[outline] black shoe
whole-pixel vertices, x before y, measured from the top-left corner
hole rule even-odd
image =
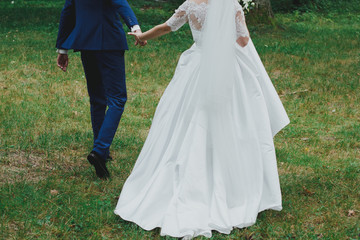
[[[106,158],[105,163],[106,161],[106,163],[114,160],[113,159],[110,155]],[[90,162],[92,165],[94,164]]]
[[[106,162],[112,161],[113,159],[109,154],[106,160]]]
[[[96,152],[92,151],[87,157],[88,160],[90,164],[91,164],[95,167],[96,173],[96,175],[100,178],[106,179],[106,178],[110,177],[110,175],[108,169],[107,169],[105,160],[102,159]]]

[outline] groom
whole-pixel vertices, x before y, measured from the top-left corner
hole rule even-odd
[[[138,22],[134,13],[126,0],[67,0],[61,14],[58,36],[56,46],[58,54],[57,64],[65,73],[68,65],[68,57],[67,52],[70,48],[81,52],[81,57],[86,77],[91,109],[91,117],[94,139],[93,149],[87,157],[88,160],[95,168],[97,176],[101,178],[106,178],[110,176],[106,165],[106,161],[109,157],[109,149],[119,124],[127,98],[125,79],[125,74],[124,53],[128,48],[125,34],[119,16],[119,14],[132,32],[141,32]],[[135,45],[146,45],[146,42],[141,42],[137,41]]]

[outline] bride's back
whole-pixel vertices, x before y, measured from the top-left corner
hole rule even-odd
[[[208,1],[206,0],[188,0],[190,8],[189,6],[188,20],[191,28],[193,30],[201,31],[203,26],[205,22],[208,5]]]
[[[189,23],[193,36],[193,37],[196,42],[200,39],[200,35],[204,25],[207,13],[208,7],[208,0],[186,0],[175,12],[175,13],[166,23],[171,27],[172,31],[176,31],[183,25],[187,22]],[[236,15],[234,18],[236,22],[236,27],[237,37],[249,37],[249,33],[245,21],[244,13],[239,3],[235,0],[234,0]]]

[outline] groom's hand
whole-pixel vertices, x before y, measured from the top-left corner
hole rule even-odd
[[[147,45],[147,41],[145,40],[146,41],[141,41],[139,37],[137,36],[143,32],[141,30],[137,30],[132,33],[136,33],[134,34],[130,34],[133,35],[134,35],[136,40],[135,41],[135,46],[140,45],[140,46],[144,46]]]
[[[62,69],[65,73],[66,72],[69,60],[68,59],[68,55],[66,54],[60,54],[59,52],[57,59],[57,63],[58,67]]]

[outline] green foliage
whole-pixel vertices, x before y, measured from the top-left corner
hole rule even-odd
[[[111,150],[114,161],[108,165],[113,177],[108,181],[98,180],[85,158],[92,144],[88,96],[79,54],[71,52],[69,70],[65,75],[56,66],[55,44],[58,19],[64,1],[36,0],[32,1],[16,0],[14,5],[8,1],[0,1],[0,128],[0,239],[174,239],[160,237],[158,229],[148,232],[114,215],[113,211],[123,184],[130,173],[147,135],[157,103],[173,74],[180,54],[192,45],[191,33],[187,25],[180,30],[150,42],[146,48],[132,48],[126,54],[127,83],[129,100]],[[260,213],[256,224],[248,228],[235,230],[229,235],[214,233],[214,239],[359,239],[360,196],[359,131],[360,100],[359,96],[360,34],[360,15],[347,12],[331,12],[319,14],[314,11],[302,13],[298,11],[294,13],[276,14],[278,26],[249,25],[253,41],[291,119],[291,124],[275,137],[275,141],[283,200],[282,212],[268,211]],[[172,14],[178,3],[137,0],[130,0],[145,30],[166,20]],[[129,38],[129,45],[133,44],[133,39]]]
[[[297,10],[303,12],[311,11],[332,12],[360,12],[360,0],[349,0],[345,1],[341,0],[271,0],[272,7],[275,12],[287,12]]]

